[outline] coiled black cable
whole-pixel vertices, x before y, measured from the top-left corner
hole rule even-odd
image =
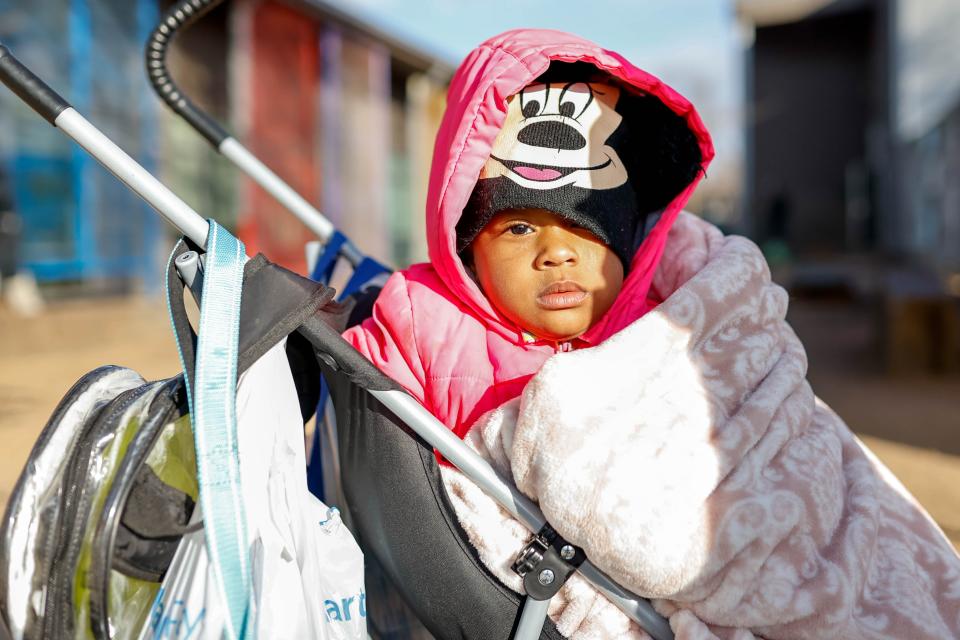
[[[179,29],[191,24],[222,2],[224,0],[184,0],[170,8],[148,38],[145,50],[145,60],[148,78],[159,97],[175,112],[182,117],[216,148],[231,135],[213,119],[195,105],[182,91],[171,78],[166,65],[166,55],[169,46]]]

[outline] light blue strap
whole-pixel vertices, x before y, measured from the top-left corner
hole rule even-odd
[[[190,380],[186,378],[195,442],[198,477],[207,551],[227,607],[224,636],[232,640],[244,639],[251,581],[245,513],[240,476],[237,434],[236,401],[239,319],[244,265],[247,260],[244,245],[211,219],[204,265],[204,283],[199,324],[194,389],[190,394]]]

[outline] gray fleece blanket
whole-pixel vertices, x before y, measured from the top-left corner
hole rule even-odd
[[[517,398],[483,417],[471,430],[466,441],[540,505],[549,522],[567,539],[583,548],[592,562],[625,587],[652,600],[669,619],[679,640],[768,638],[773,639],[960,639],[960,557],[926,512],[827,406],[817,399],[806,380],[807,355],[785,319],[788,295],[773,282],[758,247],[742,237],[728,236],[690,214],[682,214],[671,234],[653,288],[666,301],[597,348],[555,355]],[[456,470],[444,468],[444,481],[461,521],[485,563],[510,587],[520,592],[521,582],[508,567],[530,534]],[[575,576],[554,600],[549,615],[569,638],[645,638],[645,634],[587,584]]]

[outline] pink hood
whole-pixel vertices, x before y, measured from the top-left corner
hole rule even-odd
[[[576,36],[553,30],[510,30],[483,43],[468,55],[451,79],[445,113],[435,144],[426,208],[426,228],[430,262],[394,274],[376,303],[373,317],[344,335],[382,370],[399,381],[460,436],[480,414],[519,394],[524,383],[559,346],[542,343],[525,344],[520,329],[493,309],[456,254],[456,226],[505,119],[508,99],[545,72],[551,61],[586,61],[659,100],[684,119],[698,141],[704,171],[713,156],[712,141],[691,103],[656,78],[629,63],[623,57]],[[612,309],[577,342],[594,346],[640,317],[659,301],[648,299],[652,277],[662,254],[668,232],[704,172],[700,173],[668,206],[636,252],[622,290]]]
[[[552,60],[590,62],[619,79],[657,97],[679,115],[683,116],[698,139],[705,169],[713,156],[713,146],[705,127],[691,104],[676,92],[656,78],[632,65],[621,56],[571,34],[549,30],[512,30],[490,39],[470,53],[454,75],[448,92],[447,107],[436,142],[427,201],[427,237],[430,261],[445,284],[492,328],[515,337],[519,330],[500,316],[466,272],[455,248],[455,227],[506,116],[507,98],[517,93],[544,72]],[[639,317],[669,228],[695,188],[698,178],[677,196],[635,255],[621,295],[613,308],[585,337],[592,344],[598,343]]]

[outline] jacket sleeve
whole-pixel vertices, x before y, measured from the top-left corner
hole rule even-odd
[[[425,379],[424,368],[417,347],[414,330],[414,320],[407,282],[402,272],[397,272],[389,278],[374,304],[371,317],[359,325],[350,328],[342,336],[385,374],[391,377],[422,403],[425,403],[424,383]]]

